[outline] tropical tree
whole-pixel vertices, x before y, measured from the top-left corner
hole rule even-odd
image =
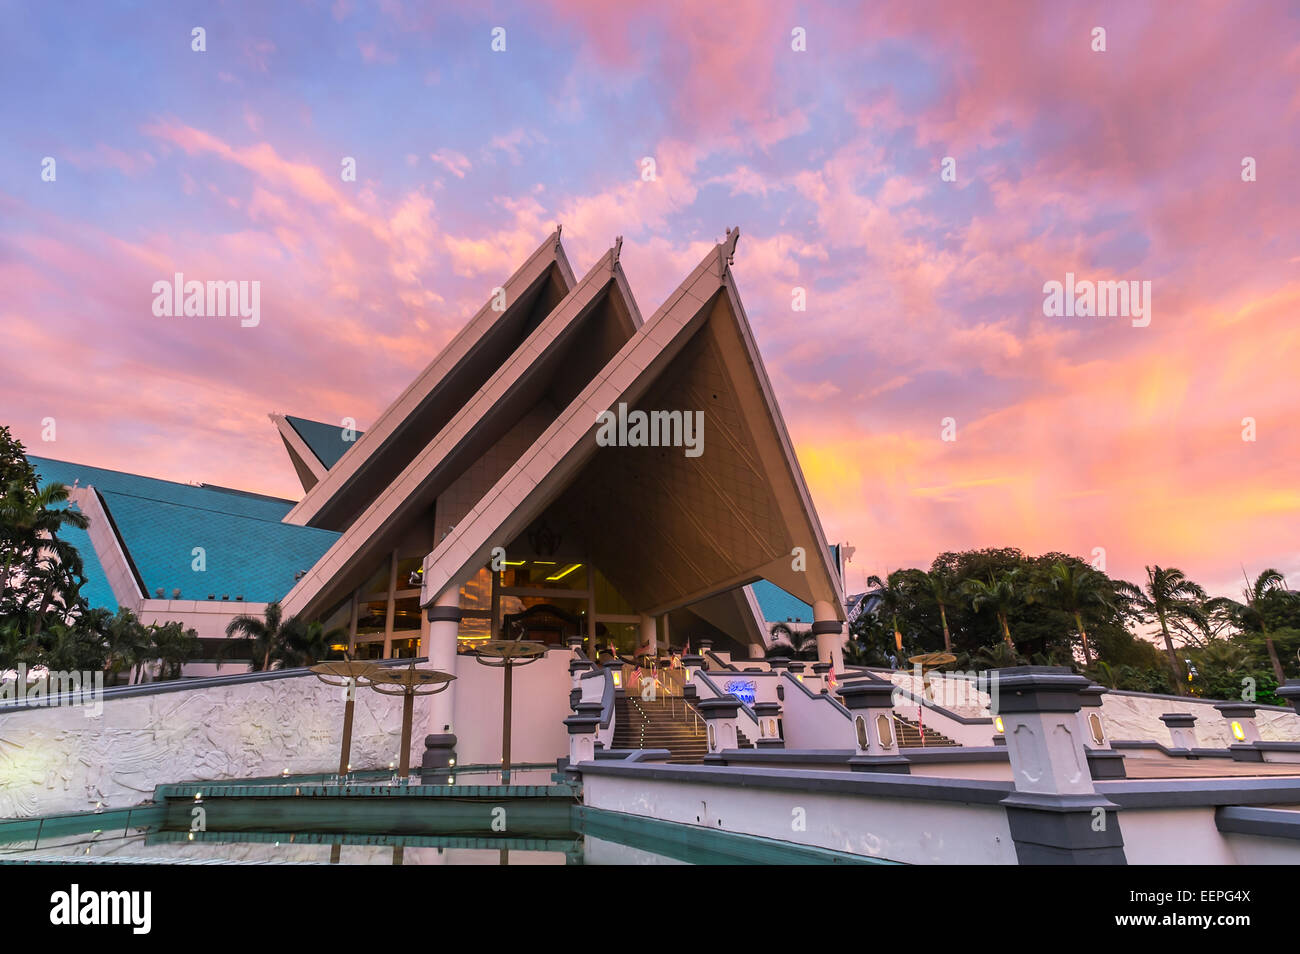
[[[771,634],[773,641],[767,652],[768,657],[784,656],[792,659],[817,658],[816,638],[808,631],[797,631],[784,624],[778,624],[772,627]]]
[[[27,458],[24,446],[11,436],[7,427],[0,427],[0,617],[19,618],[25,630],[36,633],[53,620],[69,621],[86,607],[79,592],[84,580],[82,562],[75,548],[57,536],[64,527],[87,528],[87,516],[66,506],[71,492],[65,485],[55,482],[38,488],[38,475]]]
[[[1151,565],[1146,567],[1147,580],[1144,588],[1124,581],[1116,584],[1117,591],[1137,616],[1145,622],[1158,622],[1178,694],[1186,694],[1185,680],[1186,675],[1177,657],[1173,644],[1171,630],[1181,622],[1195,623],[1204,619],[1206,596],[1204,589],[1190,579],[1179,569]]]
[[[196,630],[192,628],[186,629],[178,620],[162,624],[156,624],[150,627],[150,633],[154,657],[160,661],[160,679],[180,679],[183,664],[197,655],[200,645]]]
[[[944,652],[952,652],[952,640],[947,615],[947,609],[957,604],[959,595],[952,576],[940,569],[928,571],[920,570],[913,571],[914,577],[919,585],[922,593],[937,606],[940,614],[944,641]]]
[[[1093,657],[1083,617],[1085,610],[1095,607],[1115,611],[1114,588],[1109,578],[1085,565],[1059,561],[1050,565],[1043,574],[1030,587],[1028,599],[1050,603],[1073,617],[1081,643],[1085,666],[1092,666]]]
[[[876,611],[882,618],[887,617],[891,619],[896,649],[901,653],[903,648],[902,635],[899,624],[899,616],[908,608],[910,601],[907,589],[915,571],[909,570],[894,570],[883,579],[877,575],[868,576],[867,584],[870,588],[867,595],[877,600]]]
[[[309,622],[297,616],[284,617],[282,608],[278,602],[269,603],[262,618],[247,614],[237,616],[228,623],[225,633],[230,640],[241,639],[250,652],[252,671],[265,671],[271,669],[273,662],[284,668],[309,665],[328,657],[332,641],[343,633],[338,629],[326,632],[319,622]],[[218,654],[223,656],[230,644],[226,644]]]
[[[1260,573],[1253,582],[1247,578],[1243,591],[1243,602],[1224,597],[1217,598],[1207,603],[1207,609],[1224,608],[1241,629],[1259,634],[1263,637],[1267,654],[1276,680],[1280,686],[1286,681],[1283,667],[1262,606],[1271,595],[1286,601],[1294,600],[1295,596],[1288,590],[1285,580],[1280,571],[1270,568]]]
[[[1005,571],[996,577],[991,575],[987,581],[976,579],[969,579],[963,582],[962,591],[970,601],[972,608],[978,613],[987,608],[992,610],[997,619],[1003,639],[1012,652],[1016,652],[1016,647],[1011,636],[1008,623],[1008,615],[1019,602],[1019,597],[1016,591],[1019,580],[1019,570]]]

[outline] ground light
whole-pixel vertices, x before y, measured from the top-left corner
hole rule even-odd
[[[515,665],[525,665],[536,661],[546,653],[546,647],[542,643],[524,640],[490,640],[477,647],[477,662],[486,666],[504,669],[502,758],[502,784],[509,784],[511,753],[512,698],[512,671]]]

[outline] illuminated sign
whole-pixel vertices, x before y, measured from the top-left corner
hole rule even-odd
[[[733,679],[725,683],[724,688],[725,692],[735,695],[741,702],[747,705],[754,705],[757,685],[751,680],[737,680]]]

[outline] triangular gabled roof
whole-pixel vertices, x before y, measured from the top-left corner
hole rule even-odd
[[[481,383],[505,362],[521,342],[574,286],[576,280],[562,247],[558,228],[503,285],[505,308],[499,309],[500,296],[493,294],[472,319],[341,458],[322,474],[285,518],[286,522],[344,530],[409,463],[414,453],[427,444],[475,393]]]
[[[451,510],[445,494],[469,466],[477,464],[529,416],[544,416],[518,447],[522,450],[573,398],[641,327],[642,319],[618,261],[618,245],[609,251],[519,346],[431,440],[412,452],[410,462],[346,529],[337,542],[283,600],[286,613],[322,612],[358,585],[377,559],[382,558],[413,525],[429,527],[428,549],[433,549],[434,535],[446,521],[460,521],[462,514]],[[517,458],[510,455],[490,477],[495,478]],[[439,509],[438,527],[427,516],[435,504]],[[477,494],[462,507],[467,512],[479,498]]]
[[[464,580],[487,562],[493,546],[508,546],[553,506],[586,530],[593,561],[638,612],[659,614],[764,577],[808,603],[825,603],[843,620],[843,593],[812,503],[729,270],[739,230],[713,249],[665,303],[485,496],[474,510],[425,559],[421,604],[430,605],[450,582]],[[630,409],[703,411],[705,446],[700,457],[686,457],[682,448],[597,447],[597,418],[622,404]]]
[[[297,417],[272,413],[269,417],[276,426],[305,491],[311,490],[339,460],[362,434],[356,430]]]

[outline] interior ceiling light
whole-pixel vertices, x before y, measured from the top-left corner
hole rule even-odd
[[[556,574],[546,577],[547,581],[557,581],[562,579],[566,576],[578,569],[581,568],[582,564],[579,563],[573,564],[564,570]]]

